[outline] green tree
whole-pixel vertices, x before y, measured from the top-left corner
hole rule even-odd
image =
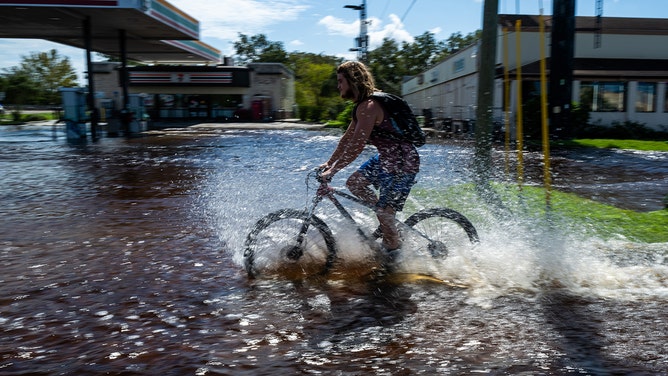
[[[405,67],[402,63],[397,42],[391,39],[385,38],[379,47],[369,52],[368,57],[368,63],[376,82],[376,86],[383,91],[399,95],[401,94],[401,82],[406,73]]]
[[[336,68],[341,60],[335,57],[306,53],[295,52],[290,55],[287,64],[294,72],[296,80],[295,89],[296,101],[300,110],[300,117],[305,120],[317,121],[325,119],[333,119],[345,107],[344,102],[339,96],[336,79]]]
[[[446,58],[451,55],[456,53],[460,50],[473,44],[480,40],[483,31],[479,29],[473,32],[463,36],[461,32],[453,33],[444,43],[444,48],[440,54],[436,57],[435,61],[440,61]]]
[[[288,58],[288,54],[284,49],[282,43],[278,42],[274,42],[266,47],[262,52],[259,57],[258,62],[270,62],[283,63],[287,62]]]
[[[11,103],[16,105],[17,109],[13,111],[14,120],[20,120],[21,108],[25,105],[29,103],[30,98],[34,98],[38,92],[37,86],[30,76],[23,72],[15,68],[15,71],[3,78],[5,89],[7,103]]]
[[[374,75],[378,88],[396,94],[401,94],[401,83],[404,77],[417,75],[457,51],[474,43],[480,39],[481,29],[464,36],[460,33],[453,33],[446,41],[437,41],[432,33],[426,32],[419,36],[411,43],[403,42],[400,48],[396,41],[386,38],[379,47],[369,52],[369,65]]]
[[[244,33],[239,33],[239,40],[233,43],[236,53],[236,59],[239,65],[245,65],[254,62],[266,62],[285,63],[288,59],[288,55],[283,46],[282,42],[269,41],[265,34],[258,34],[250,37]]]
[[[427,69],[435,63],[437,58],[441,54],[445,47],[444,41],[436,41],[433,33],[429,32],[426,32],[414,39],[416,40],[412,43],[403,42],[399,54],[408,75],[415,75],[420,73]]]
[[[445,43],[447,52],[451,54],[455,53],[461,49],[466,47],[476,42],[480,39],[482,34],[482,30],[475,31],[464,36],[461,32],[454,33],[447,39]]]
[[[38,94],[35,100],[40,104],[53,104],[60,103],[61,99],[58,89],[61,87],[72,87],[76,86],[77,76],[75,71],[67,57],[63,57],[54,49],[47,52],[43,52],[33,53],[28,56],[23,56],[23,59],[17,71],[25,73],[36,86]]]
[[[347,103],[340,98],[336,81],[336,68],[343,60],[337,57],[320,54],[297,52],[286,53],[282,43],[270,41],[265,34],[250,36],[240,33],[239,38],[234,44],[238,64],[243,65],[254,62],[276,62],[283,63],[295,73],[295,95],[301,119],[314,121],[334,119],[346,108]],[[426,32],[415,38],[414,43],[403,43],[399,45],[396,41],[386,38],[379,47],[369,52],[368,64],[375,78],[378,88],[389,93],[401,94],[401,84],[405,76],[413,76],[419,74],[450,54],[477,41],[480,37],[480,30],[469,34],[454,33],[445,41],[437,41],[433,33]]]

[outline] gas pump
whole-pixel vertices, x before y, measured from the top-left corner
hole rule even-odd
[[[86,120],[87,122],[86,110],[87,109],[85,88],[59,88],[62,99],[63,115],[62,119],[66,124],[66,133],[68,139],[80,139],[86,137]]]
[[[128,97],[128,109],[132,117],[129,123],[129,133],[139,133],[147,130],[147,124],[145,119],[146,115],[146,111],[145,107],[144,100],[145,95],[141,94],[130,94]]]

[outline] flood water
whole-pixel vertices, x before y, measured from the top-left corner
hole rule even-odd
[[[592,239],[577,233],[563,233],[526,218],[498,221],[489,207],[466,215],[474,218],[482,242],[467,252],[455,254],[441,263],[408,254],[403,256],[403,278],[378,278],[343,272],[324,280],[291,281],[280,278],[247,279],[242,267],[241,245],[252,224],[265,213],[284,207],[305,207],[311,193],[303,183],[307,172],[327,159],[340,135],[332,131],[183,129],[140,138],[102,138],[97,143],[69,144],[61,134],[54,140],[50,126],[0,127],[0,332],[0,375],[363,375],[447,375],[482,374],[505,375],[651,375],[668,373],[668,244],[645,244],[626,241]],[[606,202],[645,211],[662,209],[661,198],[668,193],[668,153],[605,151],[588,153],[564,152],[555,156],[555,187]],[[432,188],[471,182],[469,164],[474,152],[465,146],[429,144],[420,149],[423,161],[418,188]],[[343,257],[362,257],[366,251],[343,233]],[[416,267],[450,283],[415,278]],[[334,183],[342,184],[345,170]]]

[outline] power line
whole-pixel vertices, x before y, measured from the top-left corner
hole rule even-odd
[[[382,20],[384,17],[387,11],[388,5],[389,7],[390,0],[388,0],[385,2],[385,6],[383,10],[380,14],[381,14],[379,18]]]
[[[405,18],[412,8],[414,4],[415,4],[417,0],[413,0],[412,2],[404,14],[401,19],[402,24]]]

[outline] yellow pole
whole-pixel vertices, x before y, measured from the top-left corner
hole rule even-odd
[[[516,123],[517,139],[518,165],[518,185],[520,190],[522,190],[524,178],[523,143],[523,122],[522,99],[522,76],[521,41],[521,20],[517,20],[515,25],[516,35],[516,65],[517,99],[517,125]]]
[[[504,67],[504,118],[505,140],[505,174],[507,178],[510,174],[509,160],[510,150],[510,121],[509,117],[510,105],[510,88],[509,71],[508,67],[509,63],[508,49],[509,51],[508,40],[508,30],[505,26],[503,29],[503,37],[504,47],[503,51]]]
[[[544,22],[542,13],[542,9],[539,17],[540,49],[541,58],[540,62],[541,80],[541,106],[542,128],[543,164],[543,170],[546,204],[549,208],[551,199],[551,183],[550,160],[549,130],[548,119],[547,89],[546,68],[545,46],[544,27]]]

